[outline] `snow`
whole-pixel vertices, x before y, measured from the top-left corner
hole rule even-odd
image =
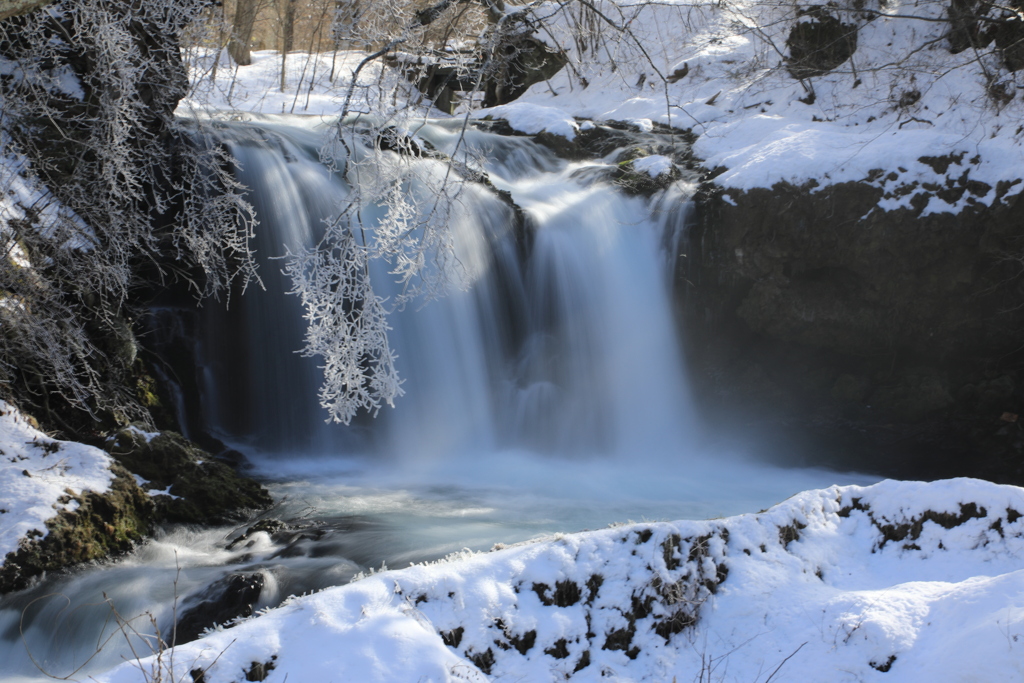
[[[931,483],[889,481],[867,487],[836,487],[802,493],[762,513],[712,520],[636,524],[571,535],[364,577],[355,583],[292,599],[275,609],[176,649],[177,680],[193,668],[207,668],[206,683],[241,680],[254,661],[274,663],[267,681],[615,680],[832,681],[1024,680],[1024,489],[960,479]],[[881,211],[909,207],[913,183],[945,185],[961,177],[979,184],[952,202],[934,196],[923,213],[956,212],[971,204],[1001,202],[997,183],[1019,179],[1024,162],[1019,129],[1024,100],[995,104],[971,50],[953,56],[945,43],[944,3],[893,0],[871,21],[841,8],[842,18],[859,26],[856,60],[808,81],[815,96],[788,73],[782,56],[798,7],[787,3],[666,1],[609,12],[630,30],[593,53],[580,54],[568,22],[550,27],[575,63],[509,105],[471,112],[473,117],[502,117],[523,134],[546,132],[572,139],[594,121],[621,120],[648,131],[657,123],[692,129],[705,167],[725,169],[713,182],[738,191],[789,183],[865,181],[884,189]],[[222,59],[212,80],[213,55],[193,53],[193,89],[178,111],[183,114],[233,108],[249,115],[292,113],[338,116],[364,52],[288,56],[286,88],[280,89],[280,55],[254,52],[252,66],[234,67]],[[47,439],[7,404],[0,403],[0,555],[60,510],[63,491],[106,490],[111,480],[107,456],[95,448]],[[43,196],[17,173],[21,161],[4,156],[2,212],[13,216]],[[351,103],[353,111],[375,112],[381,79],[397,84],[398,74],[373,62],[360,71]],[[129,662],[97,679],[112,682],[143,680],[139,662]],[[655,177],[670,169],[660,156],[634,160],[634,167]],[[396,105],[425,114],[423,97],[408,87]],[[1014,84],[995,66],[993,71],[1012,92]],[[944,170],[926,158],[949,157]],[[646,47],[650,63],[635,48],[634,39]],[[1020,182],[1003,199],[1024,189]]]
[[[130,433],[143,439],[148,444],[155,438],[160,435],[160,432],[147,432],[134,425],[130,425],[125,429]]]
[[[184,116],[228,110],[257,115],[302,114],[327,118],[337,117],[341,112],[352,82],[352,74],[366,56],[365,52],[353,51],[339,52],[337,56],[330,52],[314,54],[290,53],[287,59],[285,88],[281,89],[281,55],[274,50],[252,52],[252,63],[246,67],[233,64],[225,51],[220,54],[215,78],[213,74],[214,56],[211,52],[199,50],[187,55],[191,76],[191,87],[187,96],[179,104],[177,114]],[[350,106],[350,111],[369,113],[383,110],[391,106],[380,104],[401,77],[393,70],[387,69],[377,60],[365,66],[359,73]],[[378,82],[382,77],[384,85],[378,89]],[[399,105],[410,104],[403,99]]]
[[[532,135],[546,132],[564,137],[569,140],[573,140],[579,128],[575,120],[564,112],[557,108],[521,102],[515,102],[510,104],[480,110],[476,115],[480,117],[488,116],[492,118],[505,119],[513,129],[526,134]]]
[[[889,188],[881,209],[908,207],[913,191],[900,196],[890,191],[898,184],[945,183],[964,174],[989,185],[1019,178],[1024,159],[1019,125],[1024,107],[1021,97],[1000,105],[989,95],[980,63],[1012,94],[1017,86],[992,54],[978,58],[971,50],[951,55],[946,38],[946,4],[924,0],[887,2],[872,20],[841,4],[835,10],[842,21],[859,26],[855,57],[824,76],[805,79],[815,98],[785,68],[786,41],[801,5],[750,0],[700,3],[669,0],[648,5],[598,3],[607,16],[616,17],[630,30],[600,50],[581,54],[566,13],[545,39],[566,46],[574,66],[533,87],[512,106],[554,107],[571,116],[595,120],[652,121],[690,129],[699,136],[693,148],[708,168],[724,167],[715,184],[744,191],[785,181],[798,185],[814,180],[821,184],[865,180],[874,169],[908,168]],[[949,203],[935,197],[923,213],[957,212],[970,203],[992,204],[996,194],[967,195]],[[917,161],[920,157],[965,154],[965,163],[942,174]],[[635,46],[634,38],[645,47],[650,63]],[[675,82],[662,81],[654,69]]]
[[[656,178],[665,173],[670,173],[673,167],[673,162],[669,158],[662,155],[652,155],[637,159],[632,161],[632,166],[636,171],[645,173],[651,177]]]
[[[972,204],[989,205],[1020,193],[1020,184],[1001,197],[994,189],[999,181],[1017,180],[1024,163],[1020,126],[1024,105],[1021,96],[1004,103],[992,98],[986,72],[1011,95],[1018,86],[990,48],[979,57],[970,50],[951,55],[947,37],[946,4],[930,0],[896,0],[870,12],[828,3],[840,21],[858,26],[855,56],[825,75],[797,80],[787,70],[787,35],[800,18],[798,5],[750,0],[703,2],[667,0],[657,3],[597,3],[607,16],[629,30],[618,33],[610,27],[604,47],[587,50],[567,11],[548,3],[534,11],[548,20],[538,37],[565,49],[573,65],[527,91],[514,103],[469,112],[464,103],[459,115],[504,117],[514,129],[529,134],[546,132],[572,139],[588,121],[621,120],[647,131],[655,122],[690,129],[698,136],[694,149],[707,168],[725,169],[713,182],[740,191],[787,182],[797,185],[868,181],[883,188],[882,211],[910,207],[918,185],[974,181],[989,185],[945,199],[934,196],[921,213],[957,212]],[[253,53],[253,65],[233,68],[223,54],[216,80],[200,77],[211,73],[212,54],[193,54],[193,90],[180,112],[232,109],[259,114],[302,113],[330,117],[339,114],[363,52],[324,53],[311,59],[300,53],[289,55],[285,90],[280,89],[280,56],[270,51]],[[393,115],[403,107],[425,117],[429,103],[393,70],[375,61],[361,70],[349,109]],[[941,172],[920,161],[922,157],[960,156],[962,161]],[[898,178],[886,181],[873,172],[899,169]]]
[[[254,662],[272,662],[269,683],[293,680],[426,681],[476,680],[687,681],[702,677],[725,681],[780,681],[925,681],[1020,680],[1024,673],[1024,489],[959,478],[935,483],[885,481],[868,487],[836,487],[802,493],[762,513],[715,520],[633,524],[532,542],[483,554],[464,553],[439,563],[383,572],[314,594],[290,599],[284,605],[175,649],[174,661],[185,671],[204,667],[208,683],[239,681]],[[115,683],[142,680],[138,662],[129,662],[97,679]]]
[[[7,402],[0,401],[0,559],[19,548],[19,542],[32,532],[34,537],[43,538],[48,532],[45,521],[56,516],[60,510],[72,511],[78,506],[67,494],[78,495],[85,491],[106,492],[114,477],[109,468],[112,461],[108,455],[99,449],[83,444],[52,439],[31,425],[26,417]]]

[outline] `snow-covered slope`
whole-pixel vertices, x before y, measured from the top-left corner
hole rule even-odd
[[[952,53],[948,3],[931,0],[816,3],[834,25],[856,29],[853,56],[821,74],[795,78],[791,70],[793,49],[787,42],[796,25],[820,23],[812,4],[755,0],[706,1],[666,0],[659,2],[596,2],[592,13],[575,4],[541,6],[533,12],[545,25],[536,35],[566,51],[571,63],[549,80],[535,85],[515,103],[471,114],[504,118],[527,134],[543,130],[572,137],[578,119],[631,121],[642,127],[653,121],[690,129],[698,136],[695,151],[709,169],[720,169],[716,184],[738,190],[789,183],[864,181],[884,188],[883,210],[908,206],[918,187],[931,192],[923,213],[956,212],[973,203],[990,204],[1021,192],[1020,178],[1024,160],[1020,125],[1024,102],[1017,94],[1020,72],[1009,71],[996,43]],[[280,91],[280,56],[264,51],[248,67],[221,66],[213,82],[209,54],[193,64],[193,91],[180,110],[228,109],[267,114],[294,113],[337,115],[342,108],[352,71],[365,55],[357,52],[288,57],[289,83]],[[355,110],[426,113],[421,95],[375,61],[362,70],[352,103]]]
[[[293,599],[277,609],[176,649],[176,675],[203,668],[206,683],[237,681],[259,664],[268,681],[620,680],[679,681],[1006,681],[1024,678],[1024,489],[962,479],[928,484],[887,481],[868,487],[838,487],[799,494],[765,512],[718,520],[639,524],[573,535],[363,578],[349,585]],[[99,680],[118,682],[142,680],[139,662],[129,662]],[[151,672],[154,659],[140,664]]]
[[[50,438],[31,425],[28,419],[8,403],[0,400],[0,565],[7,554],[17,550],[21,539],[38,539],[47,536],[46,520],[54,517],[62,510],[73,511],[79,504],[67,494],[77,495],[85,491],[106,492],[114,477],[109,468],[112,461],[109,455],[97,448],[74,442],[60,441]]]
[[[577,9],[555,12],[552,6],[536,11],[556,25],[544,38],[568,50],[573,64],[548,81],[533,86],[518,102],[495,113],[512,121],[524,117],[519,108],[552,107],[574,117],[660,122],[691,129],[699,136],[694,149],[708,168],[725,168],[715,183],[732,188],[770,187],[781,180],[797,184],[866,180],[890,190],[915,183],[983,182],[944,200],[936,197],[926,211],[957,211],[970,202],[995,202],[998,181],[1019,180],[1024,160],[1019,123],[1024,105],[1016,94],[1019,75],[1006,69],[995,46],[951,54],[947,3],[927,0],[809,3],[738,0],[707,2],[668,0],[663,2],[595,3],[605,17],[580,19]],[[818,4],[839,23],[857,29],[853,56],[825,74],[796,79],[790,72],[788,37],[796,24],[813,22],[808,9]],[[883,208],[906,205],[913,193],[893,191]],[[948,165],[927,160],[949,155]],[[565,127],[550,112],[544,118]]]

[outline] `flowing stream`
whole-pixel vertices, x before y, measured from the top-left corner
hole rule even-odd
[[[220,137],[232,149],[260,221],[255,242],[265,291],[252,288],[229,308],[207,304],[197,345],[203,422],[197,425],[244,453],[281,504],[264,516],[284,520],[292,527],[272,536],[261,531],[230,547],[243,528],[169,529],[125,558],[44,581],[0,602],[0,661],[6,678],[33,680],[41,677],[28,652],[49,672],[65,676],[110,640],[77,677],[113,666],[127,656],[126,640],[109,621],[105,594],[125,618],[149,612],[164,633],[227,576],[241,576],[254,585],[254,608],[271,607],[290,595],[344,583],[360,572],[386,565],[393,568],[457,553],[632,520],[703,518],[757,511],[802,490],[840,483],[866,483],[869,478],[811,469],[783,469],[708,445],[691,405],[672,302],[672,272],[683,248],[691,184],[684,179],[649,199],[622,194],[609,180],[616,167],[609,159],[567,163],[528,138],[503,136],[452,122],[426,122],[413,131],[418,142],[485,172],[493,188],[509,193],[521,215],[482,182],[462,183],[446,220],[454,244],[447,258],[429,252],[427,271],[448,281],[446,296],[410,304],[392,314],[390,338],[406,393],[375,419],[357,418],[349,428],[328,423],[316,395],[323,378],[316,359],[301,357],[305,324],[280,257],[317,243],[344,203],[357,198],[354,174],[333,172],[320,160],[324,129],[310,121],[283,118],[255,123],[223,123]],[[383,161],[410,168],[409,193],[450,179],[447,163],[428,155],[415,159],[384,151]],[[369,271],[377,292],[395,302],[403,291],[380,260]],[[366,200],[359,213],[368,227],[386,218],[388,207]],[[350,145],[350,157],[331,160],[337,168],[375,158],[367,146]]]

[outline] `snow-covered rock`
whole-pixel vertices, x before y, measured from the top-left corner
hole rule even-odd
[[[48,532],[45,523],[63,510],[74,511],[78,503],[68,494],[77,495],[87,491],[102,493],[108,490],[115,476],[110,470],[112,459],[103,450],[83,444],[52,439],[33,426],[28,418],[7,402],[0,401],[0,558],[17,550],[22,539],[43,538]]]
[[[544,106],[522,102],[515,102],[510,104],[498,106],[482,110],[476,115],[481,117],[488,116],[494,118],[506,120],[513,129],[522,133],[533,135],[545,132],[563,137],[570,141],[574,139],[580,127],[573,118],[562,110],[556,107]]]

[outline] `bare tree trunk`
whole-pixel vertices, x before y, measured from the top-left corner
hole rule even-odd
[[[228,50],[231,57],[238,65],[251,65],[251,58],[250,45],[258,8],[258,0],[237,0]]]
[[[282,0],[283,8],[281,43],[281,48],[282,52],[289,52],[293,50],[294,36],[295,4],[296,0]]]
[[[286,66],[287,54],[293,49],[294,35],[295,0],[280,0],[283,6],[280,44],[281,62],[280,91],[284,92],[286,88]]]

